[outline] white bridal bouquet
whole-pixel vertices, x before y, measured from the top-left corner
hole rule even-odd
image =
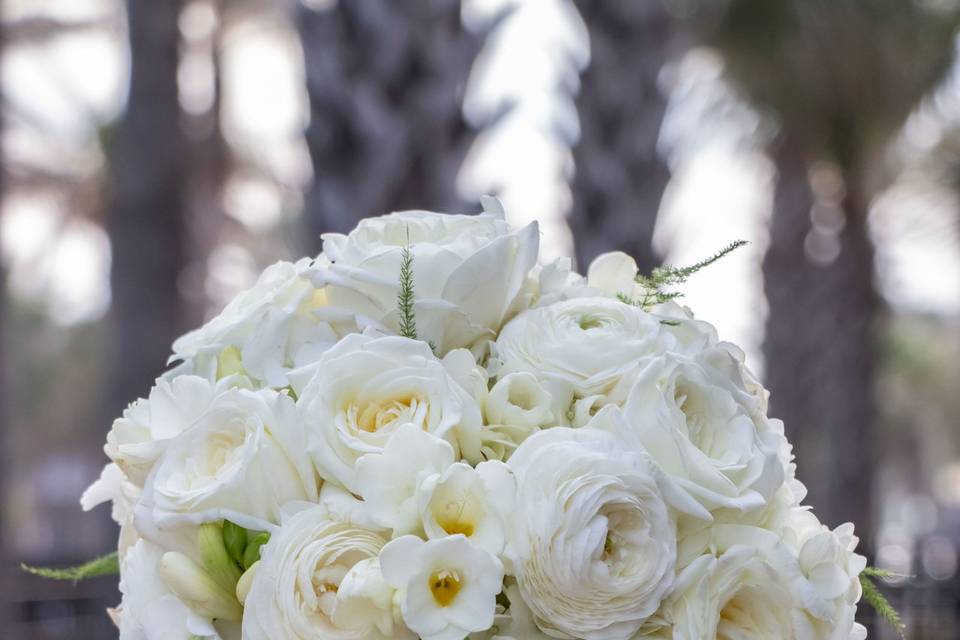
[[[745,365],[743,352],[681,306],[666,289],[705,264],[638,275],[634,260],[620,252],[599,256],[582,277],[567,260],[538,264],[538,225],[510,229],[498,202],[489,198],[478,216],[408,211],[362,221],[349,235],[327,234],[319,257],[275,264],[206,325],[173,343],[172,368],[114,422],[104,448],[111,461],[81,499],[85,510],[109,500],[120,529],[117,555],[95,561],[73,576],[119,569],[122,601],[111,613],[123,639],[355,640],[418,637],[424,640],[495,639],[862,639],[867,631],[854,621],[865,563],[850,523],[832,530],[820,523],[804,500],[781,421],[767,417],[767,393]]]

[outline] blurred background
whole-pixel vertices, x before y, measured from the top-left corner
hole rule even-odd
[[[93,580],[76,588],[23,575],[16,565],[77,563],[114,548],[116,531],[104,507],[83,515],[77,499],[105,462],[101,447],[112,418],[148,388],[165,363],[174,336],[202,322],[275,260],[319,252],[321,232],[349,230],[359,218],[408,207],[475,212],[480,194],[498,194],[515,224],[540,219],[545,257],[573,255],[582,269],[600,251],[619,249],[634,255],[642,268],[701,259],[738,237],[752,244],[690,281],[685,302],[747,350],[749,363],[772,391],[772,414],[785,420],[812,503],[829,525],[853,519],[873,563],[906,576],[884,586],[916,639],[956,639],[960,634],[960,68],[956,59],[960,8],[956,0],[103,0],[2,0],[0,71],[0,193],[0,636],[31,639],[116,637],[102,609],[118,601],[115,578]]]

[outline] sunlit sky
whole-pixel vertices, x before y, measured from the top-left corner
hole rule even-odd
[[[500,5],[517,4],[517,10],[490,35],[469,79],[465,112],[470,122],[481,122],[507,99],[518,105],[496,128],[479,132],[457,184],[464,196],[474,200],[498,184],[510,218],[517,224],[540,219],[545,258],[571,254],[572,239],[564,217],[570,206],[571,146],[579,133],[573,94],[578,88],[578,72],[590,59],[586,28],[565,0],[464,0],[466,24],[479,28]],[[722,337],[741,343],[758,368],[764,306],[760,268],[770,207],[773,167],[759,148],[745,140],[752,114],[711,119],[709,107],[721,85],[719,61],[705,52],[693,52],[664,78],[672,99],[662,146],[675,172],[658,218],[655,244],[670,263],[698,260],[738,237],[752,241],[750,246],[690,281],[686,301],[699,315],[717,324]],[[67,174],[103,161],[83,150],[96,125],[112,120],[123,106],[128,61],[117,15],[119,3],[112,0],[8,0],[3,7],[7,19],[39,14],[97,23],[48,43],[12,46],[3,56],[2,82],[11,106],[10,129],[4,132],[4,153]],[[302,81],[302,57],[295,37],[277,2],[275,12],[263,11],[231,26],[224,39],[224,130],[234,149],[270,168],[285,188],[302,189],[310,180],[309,162],[301,134],[308,115]],[[13,294],[44,304],[56,321],[69,324],[98,318],[109,306],[109,243],[96,223],[69,215],[70,204],[53,192],[14,193],[4,204],[1,251],[10,272]],[[890,302],[900,308],[948,314],[960,312],[960,260],[956,221],[956,195],[927,179],[921,167],[877,199],[871,222],[878,249],[880,283]],[[208,47],[216,16],[204,4],[195,4],[181,19],[181,29],[189,43],[179,78],[186,111],[202,111],[211,100]],[[271,231],[287,213],[277,183],[240,175],[228,183],[224,196],[227,213],[255,233]],[[241,246],[227,246],[211,255],[209,288],[218,300],[251,282],[257,267]],[[914,117],[894,152],[909,160],[911,151],[936,143],[946,123],[927,112]],[[956,102],[956,83],[945,88],[946,100]]]

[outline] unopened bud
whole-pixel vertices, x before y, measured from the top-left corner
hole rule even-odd
[[[235,590],[236,584],[242,572],[240,568],[227,551],[224,541],[224,534],[222,524],[217,522],[200,525],[198,535],[199,550],[204,570],[226,591],[232,594]]]
[[[243,567],[249,568],[260,559],[260,555],[261,547],[269,541],[270,537],[270,533],[262,532],[250,538],[244,553]]]
[[[259,565],[259,561],[257,561],[248,569],[243,574],[237,584],[236,591],[237,598],[241,605],[245,605],[245,602],[251,588],[256,571]]]
[[[226,591],[208,574],[190,558],[180,552],[166,552],[161,559],[159,567],[160,575],[170,590],[192,610],[199,614],[210,618],[237,621],[241,620],[243,610],[233,593]]]

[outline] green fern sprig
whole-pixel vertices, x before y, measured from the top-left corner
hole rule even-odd
[[[623,302],[645,309],[682,297],[682,293],[678,291],[666,291],[665,288],[683,284],[694,274],[716,262],[732,252],[748,243],[743,240],[737,240],[713,255],[692,265],[681,267],[666,265],[654,268],[649,275],[637,272],[634,280],[643,288],[644,292],[640,298],[631,298],[623,294],[616,296]]]
[[[408,232],[408,240],[402,251],[402,257],[400,269],[400,290],[398,295],[399,327],[399,333],[404,337],[417,340],[417,333],[414,304],[415,300],[414,292],[413,255],[410,249]]]
[[[21,563],[22,570],[32,574],[51,579],[62,580],[71,580],[75,583],[85,579],[102,576],[119,574],[119,561],[117,551],[77,566],[57,569],[44,567],[33,567]]]
[[[868,566],[859,576],[863,594],[863,600],[876,611],[877,615],[899,634],[899,638],[905,638],[905,626],[899,614],[877,587],[874,578],[889,578],[895,576],[891,572]]]

